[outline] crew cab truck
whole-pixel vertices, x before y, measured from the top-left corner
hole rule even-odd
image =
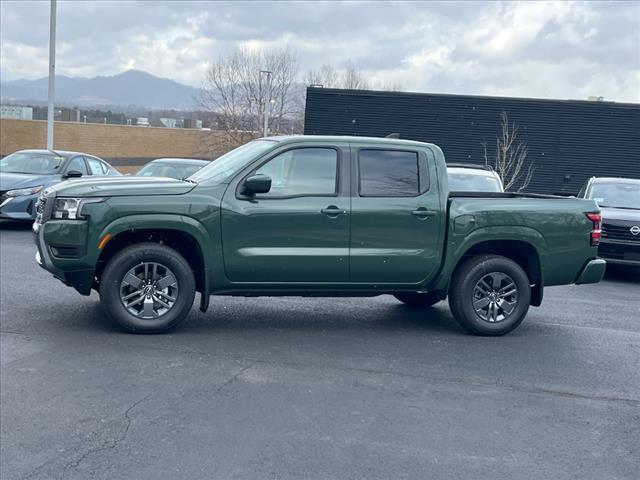
[[[436,145],[396,139],[349,137],[289,136],[258,139],[229,152],[185,180],[133,177],[70,181],[47,189],[38,202],[34,229],[38,264],[85,296],[95,288],[108,315],[130,332],[163,332],[179,324],[192,308],[196,292],[200,292],[200,309],[205,312],[213,295],[268,296],[370,296],[390,294],[412,307],[428,307],[448,297],[452,313],[460,324],[477,335],[502,335],[519,326],[531,305],[540,306],[545,286],[599,282],[605,271],[605,261],[596,256],[600,222],[598,207],[593,200],[504,193],[449,193],[444,155]]]

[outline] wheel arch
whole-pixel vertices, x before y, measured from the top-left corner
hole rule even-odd
[[[95,275],[98,282],[109,259],[119,251],[130,245],[143,242],[151,242],[163,244],[179,252],[187,261],[193,269],[196,282],[196,290],[203,293],[202,297],[208,300],[209,284],[209,271],[211,267],[212,243],[208,234],[203,225],[191,218],[176,215],[174,219],[169,216],[142,215],[133,217],[125,217],[117,220],[106,227],[101,233],[97,240],[104,243],[99,251],[96,263]]]
[[[498,255],[508,258],[516,263],[525,271],[532,285],[531,296],[531,305],[535,306],[539,306],[542,301],[544,288],[544,276],[541,256],[537,248],[531,242],[524,240],[506,239],[481,240],[468,246],[458,258],[450,273],[446,288],[449,289],[450,280],[463,263],[468,259],[480,255]]]

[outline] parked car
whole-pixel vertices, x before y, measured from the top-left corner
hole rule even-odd
[[[595,200],[601,209],[602,217],[602,228],[600,244],[598,250],[599,255],[612,264],[640,265],[640,179],[618,178],[592,177],[585,184],[579,193],[577,197]]]
[[[191,310],[196,290],[201,292],[200,310],[206,311],[211,295],[372,296],[391,293],[407,305],[428,307],[449,296],[449,305],[458,322],[476,335],[502,335],[519,326],[530,306],[541,304],[544,286],[598,282],[604,274],[605,261],[597,257],[597,238],[600,219],[599,209],[593,200],[506,193],[449,193],[445,187],[446,165],[442,151],[436,145],[406,140],[354,137],[286,136],[255,140],[228,153],[184,181],[158,178],[124,177],[119,181],[69,182],[46,189],[37,206],[38,216],[34,226],[38,264],[86,296],[98,289],[104,310],[124,328],[133,332],[162,332],[180,323]]]
[[[498,174],[489,166],[484,166],[475,164],[457,163],[448,163],[447,167],[449,191],[494,192],[504,192],[503,184]]]
[[[144,176],[167,177],[178,179],[183,179],[188,177],[211,162],[206,160],[179,158],[161,158],[152,161],[143,166],[136,174],[138,176]]]
[[[5,157],[0,160],[0,218],[16,220],[31,221],[35,219],[35,203],[41,192],[46,188],[69,178],[75,178],[83,176],[111,176],[122,175],[116,169],[101,159],[85,153],[65,151],[39,149],[18,151]]]

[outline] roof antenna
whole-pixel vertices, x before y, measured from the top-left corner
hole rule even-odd
[[[393,133],[386,135],[385,138],[394,139],[398,139],[400,138],[400,134],[398,133]]]

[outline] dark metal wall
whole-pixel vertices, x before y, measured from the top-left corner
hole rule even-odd
[[[517,123],[520,139],[527,144],[528,158],[534,165],[534,176],[526,191],[542,193],[575,194],[589,176],[619,176],[640,178],[640,104],[586,101],[575,101],[385,92],[307,88],[307,98],[305,118],[305,134],[326,135],[348,135],[381,137],[397,132],[401,138],[435,143],[442,148],[449,162],[484,163],[482,142],[486,142],[490,157],[495,151],[496,136],[500,133],[500,115],[504,109],[510,121]]]

